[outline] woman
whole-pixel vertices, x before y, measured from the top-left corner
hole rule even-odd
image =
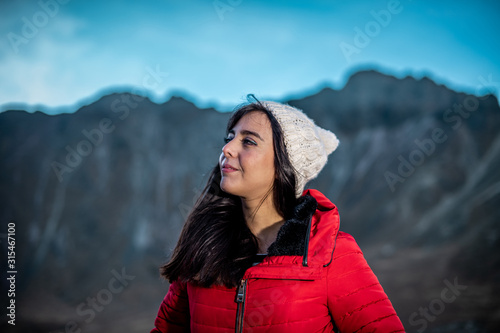
[[[254,102],[237,109],[228,122],[226,142],[217,165],[212,172],[207,185],[188,218],[170,261],[161,268],[162,275],[172,283],[160,307],[152,332],[405,332],[391,304],[352,236],[339,231],[339,217],[336,206],[317,190],[303,190],[306,182],[316,177],[327,161],[327,156],[337,148],[338,140],[334,134],[317,126],[301,111],[290,106],[272,102],[260,102],[250,95]]]

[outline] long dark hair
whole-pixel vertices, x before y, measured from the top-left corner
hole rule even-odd
[[[206,287],[216,284],[231,287],[236,286],[246,270],[252,265],[253,257],[258,251],[257,240],[246,225],[243,215],[240,198],[225,192],[220,187],[221,173],[218,163],[212,171],[205,187],[187,219],[170,261],[162,266],[160,270],[162,276],[172,282],[178,279],[191,282]],[[268,116],[272,128],[274,152],[275,180],[272,189],[273,201],[278,212],[287,220],[291,217],[296,203],[295,192],[296,181],[294,171],[287,154],[282,130],[277,120],[265,106],[252,95],[247,95],[248,104],[238,107],[229,120],[226,129],[227,134],[243,116],[251,112],[263,112]]]

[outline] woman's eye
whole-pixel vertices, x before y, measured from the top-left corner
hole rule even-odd
[[[240,141],[245,145],[257,145],[257,143],[253,140],[249,138],[245,138]],[[224,143],[226,144],[233,140],[234,138],[234,136],[229,136],[224,138]]]
[[[243,139],[243,143],[245,144],[252,145],[256,145],[258,144],[254,141],[250,139],[246,138],[247,139]]]

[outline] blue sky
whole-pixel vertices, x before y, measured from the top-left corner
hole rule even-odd
[[[172,95],[180,92],[201,106],[213,105],[227,110],[242,102],[246,93],[253,93],[262,98],[282,99],[311,93],[326,85],[338,89],[342,87],[351,73],[362,68],[373,68],[400,77],[411,75],[418,77],[425,75],[456,90],[473,93],[484,92],[486,87],[497,95],[500,88],[500,1],[426,1],[422,0],[380,1],[262,1],[258,0],[126,1],[101,1],[61,0],[21,1],[0,1],[0,111],[20,103],[27,104],[30,111],[40,109],[53,113],[76,110],[76,106],[92,102],[104,93],[112,91],[131,91],[144,93],[157,102],[164,102]]]

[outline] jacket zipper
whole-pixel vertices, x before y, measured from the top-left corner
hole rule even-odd
[[[308,252],[310,236],[312,220],[312,216],[309,222],[306,234],[305,244],[304,247],[303,260],[302,264],[304,267],[308,266]]]
[[[238,333],[243,332],[243,324],[244,312],[246,293],[246,289],[247,281],[244,279],[242,279],[238,288],[236,297],[237,309],[236,319],[235,332]]]

